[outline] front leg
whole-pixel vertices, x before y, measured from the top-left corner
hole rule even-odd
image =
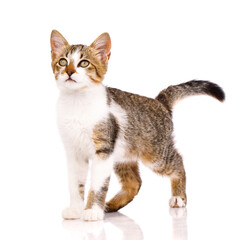
[[[109,114],[108,118],[94,127],[93,132],[92,139],[94,143],[95,147],[95,155],[92,163],[91,176],[91,182],[90,189],[86,206],[84,212],[84,220],[89,221],[93,221],[102,220],[104,216],[105,200],[108,189],[110,178],[111,172],[113,168],[113,154],[115,146],[119,131],[119,127],[117,122],[115,118],[112,114]]]
[[[105,200],[108,189],[113,163],[113,161],[111,157],[109,159],[105,160],[96,157],[93,161],[92,163],[91,176],[91,183],[86,206],[84,212],[83,217],[85,221],[95,221],[102,220],[104,216]]]
[[[68,154],[68,181],[69,185],[70,201],[70,207],[63,210],[62,215],[63,219],[69,220],[78,219],[82,217],[84,206],[84,194],[85,184],[87,176],[88,170],[88,161],[84,158],[80,158],[72,154]]]

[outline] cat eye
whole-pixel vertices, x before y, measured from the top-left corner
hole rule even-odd
[[[59,61],[59,65],[62,66],[66,66],[68,63],[66,59],[65,58],[61,58]]]
[[[80,61],[80,63],[78,65],[78,67],[86,68],[89,64],[89,61],[85,60],[84,60]]]

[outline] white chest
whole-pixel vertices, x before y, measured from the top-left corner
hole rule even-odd
[[[60,134],[65,145],[79,151],[87,153],[91,155],[94,150],[92,139],[92,134],[94,126],[105,119],[108,115],[109,110],[107,104],[105,92],[102,91],[93,93],[91,92],[84,94],[60,94],[60,96],[57,105],[57,117]]]

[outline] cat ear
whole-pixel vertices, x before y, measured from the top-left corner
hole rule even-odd
[[[105,62],[106,60],[110,58],[111,51],[110,53],[111,47],[111,41],[110,37],[108,33],[103,33],[89,46],[94,49],[96,53],[100,58],[102,62]]]
[[[67,41],[57,30],[53,30],[51,34],[51,41],[50,39],[51,44],[51,48],[52,60],[56,58],[63,50],[65,48],[69,46],[68,42]]]

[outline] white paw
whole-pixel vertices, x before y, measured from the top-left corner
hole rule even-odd
[[[184,202],[180,196],[173,196],[169,201],[169,206],[172,208],[180,208],[185,207],[185,203]]]
[[[62,217],[67,220],[73,220],[81,218],[82,214],[82,213],[81,209],[75,208],[67,208],[63,210],[62,213]]]
[[[104,214],[103,208],[102,210],[101,208],[97,206],[93,206],[91,209],[88,209],[84,210],[83,215],[83,219],[86,221],[96,221],[103,220]]]

